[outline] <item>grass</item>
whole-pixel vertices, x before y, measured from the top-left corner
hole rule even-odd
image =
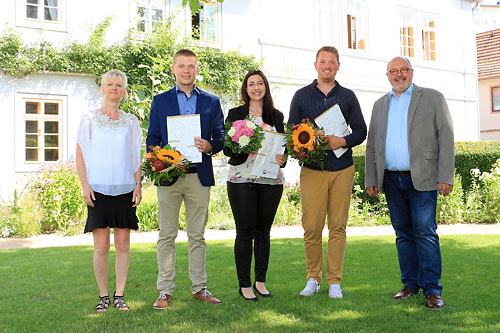
[[[297,295],[305,283],[305,269],[302,239],[277,239],[272,241],[270,265],[267,286],[276,297],[256,303],[244,301],[238,294],[232,245],[232,240],[207,242],[207,265],[210,290],[224,302],[220,306],[209,305],[193,300],[189,288],[190,283],[187,272],[187,243],[179,243],[177,247],[177,274],[174,300],[165,311],[152,310],[152,304],[157,296],[156,285],[157,269],[155,244],[132,244],[132,257],[125,297],[132,310],[125,314],[111,307],[104,315],[94,313],[98,294],[92,268],[92,246],[0,251],[0,332],[32,331],[37,332],[58,331],[191,332],[219,331],[224,332],[393,332],[444,332],[453,331],[500,332],[500,295],[496,289],[499,284],[500,268],[500,235],[455,235],[441,237],[443,264],[443,297],[448,306],[443,311],[430,311],[424,307],[424,297],[420,294],[407,301],[393,301],[392,296],[401,288],[394,237],[349,237],[344,266],[344,300],[332,300],[327,297],[328,286],[324,280],[319,294],[306,298]],[[110,281],[110,294],[114,291],[114,281]],[[114,252],[110,259],[110,267],[114,264]]]

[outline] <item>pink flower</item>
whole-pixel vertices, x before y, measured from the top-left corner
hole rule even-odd
[[[248,127],[247,122],[247,120],[238,120],[234,122],[233,121],[232,127],[235,128],[236,132],[232,139],[233,142],[239,143],[239,138],[244,135],[248,136],[249,137],[253,136],[254,132],[254,130]]]
[[[61,196],[59,195],[56,196],[52,199],[56,201],[57,201],[61,200]]]

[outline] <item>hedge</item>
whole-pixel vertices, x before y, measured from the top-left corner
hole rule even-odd
[[[476,142],[455,142],[455,167],[456,173],[460,174],[464,191],[468,191],[472,182],[471,169],[478,169],[482,172],[490,171],[491,167],[500,156],[500,142],[496,141],[480,141]],[[361,145],[353,148],[353,156],[354,164],[359,175],[357,179],[357,184],[364,188],[365,154],[366,145]],[[368,198],[363,196],[363,200]]]

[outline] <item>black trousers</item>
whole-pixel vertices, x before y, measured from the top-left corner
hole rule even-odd
[[[255,258],[255,280],[259,282],[265,282],[269,259],[270,249],[270,232],[283,190],[283,185],[272,185],[252,183],[235,183],[227,182],[227,192],[236,226],[236,237],[234,247],[235,260],[239,285],[242,288],[251,287],[251,279],[250,274],[253,250]]]

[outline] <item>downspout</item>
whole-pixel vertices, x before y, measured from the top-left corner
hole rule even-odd
[[[481,128],[480,121],[481,123],[480,111],[479,90],[477,64],[477,47],[476,43],[475,20],[475,15],[478,10],[479,10],[479,6],[481,2],[481,0],[474,0],[475,3],[472,8],[472,19],[473,39],[474,51],[476,62],[475,60],[476,82],[475,81],[476,94],[477,102],[476,107],[477,125],[478,141],[481,141]],[[464,74],[464,83],[465,81],[465,72]]]

